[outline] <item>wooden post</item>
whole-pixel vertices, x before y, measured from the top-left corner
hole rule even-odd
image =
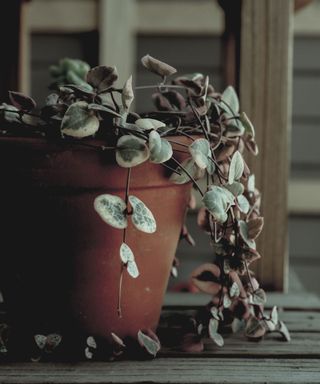
[[[256,135],[260,153],[257,158],[248,157],[248,164],[256,175],[256,185],[263,193],[262,213],[265,219],[265,226],[258,243],[258,249],[262,255],[262,259],[257,263],[257,274],[265,289],[286,290],[288,277],[287,214],[287,193],[289,162],[289,140],[291,117],[292,50],[293,42],[292,21],[294,1],[289,0],[242,0],[240,95],[242,109],[251,117],[256,129]]]

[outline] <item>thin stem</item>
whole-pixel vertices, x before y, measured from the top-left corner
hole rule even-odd
[[[123,277],[125,266],[124,264],[121,260],[121,266],[119,283],[118,296],[118,304],[117,309],[118,317],[121,318],[122,316],[122,307],[121,309],[122,293]],[[128,214],[128,200],[130,184],[131,174],[131,168],[128,168],[126,183],[125,198],[126,210],[126,214]],[[127,231],[125,227],[123,230],[123,243],[126,243],[127,233]]]
[[[160,165],[179,175],[180,175],[182,174],[175,169],[171,167],[164,163],[160,163]]]
[[[25,114],[31,116],[35,117],[40,118],[40,115],[39,115],[29,112],[22,111],[18,110],[18,111],[7,109],[1,109],[0,111],[8,112],[13,113],[15,113],[21,115]]]
[[[168,88],[173,89],[177,89],[188,90],[188,88],[184,86],[174,85],[166,84],[158,85],[160,84],[156,84],[152,85],[137,86],[133,89],[137,90],[152,89],[156,89],[160,87]]]
[[[118,112],[119,114],[120,109],[117,103],[113,94],[113,92],[110,92],[110,95],[115,108],[116,108],[116,112]]]
[[[189,145],[184,144],[171,139],[167,139],[167,141],[169,141],[171,143],[179,145],[184,147],[189,148]]]
[[[204,196],[204,194],[201,189],[199,185],[189,172],[183,167],[181,163],[178,162],[175,158],[171,157],[172,160],[183,170],[194,184],[194,185],[201,195],[203,198]]]

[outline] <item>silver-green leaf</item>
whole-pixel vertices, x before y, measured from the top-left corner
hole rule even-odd
[[[228,182],[229,184],[233,184],[234,181],[237,180],[236,181],[240,179],[244,171],[244,161],[242,156],[240,152],[236,151],[232,157],[229,169]]]
[[[162,139],[159,134],[156,130],[152,130],[149,135],[149,143],[150,157],[150,161],[154,163],[162,163],[169,160],[172,156],[173,152],[171,144],[165,139]]]
[[[237,198],[238,206],[241,212],[245,213],[246,215],[249,212],[250,206],[249,202],[245,196],[243,195],[239,195]]]
[[[137,229],[143,232],[148,233],[154,233],[156,230],[156,222],[154,217],[152,213],[148,207],[139,199],[135,196],[131,195],[128,197],[130,203],[132,207],[132,214],[131,216],[132,222]]]
[[[227,213],[228,208],[234,203],[234,197],[232,193],[225,188],[217,186],[213,186],[203,197],[203,202],[205,206],[208,210],[218,222],[223,223],[226,221],[228,216]]]
[[[122,229],[126,228],[128,224],[126,214],[125,215],[126,206],[125,202],[119,197],[115,195],[104,194],[97,197],[94,201],[94,208],[101,218],[105,222],[113,227],[118,229]]]
[[[161,121],[155,119],[147,118],[140,118],[135,121],[135,124],[139,129],[144,130],[156,130],[158,129],[166,126],[166,124]]]
[[[203,138],[201,138],[194,141],[193,142],[189,147],[189,151],[192,156],[193,159],[197,165],[200,169],[206,169],[210,160],[209,161],[208,157],[210,153],[210,146],[209,141]]]
[[[236,92],[232,86],[228,86],[224,91],[222,95],[221,100],[231,108],[234,114],[237,114],[239,111],[239,100],[237,95]],[[223,108],[225,109],[226,108],[223,104]]]
[[[249,238],[248,224],[245,221],[241,220],[238,222],[239,226],[239,231],[241,236],[243,240],[250,248],[255,249],[256,249],[256,245],[255,241]]]
[[[154,356],[156,356],[159,351],[161,347],[158,341],[154,340],[149,336],[145,334],[140,330],[138,332],[138,340],[141,346],[142,346],[146,349],[148,353]]]
[[[213,318],[211,320],[210,318],[208,329],[210,338],[219,346],[221,347],[224,345],[224,341],[221,335],[217,333],[219,323],[217,319]]]
[[[240,294],[240,290],[239,285],[235,282],[233,282],[232,286],[230,288],[229,293],[231,298],[234,297],[238,297]]]
[[[254,127],[252,123],[248,117],[245,112],[241,112],[240,116],[240,120],[242,123],[245,129],[245,132],[250,136],[254,138],[255,136],[255,131]]]
[[[136,278],[139,276],[139,272],[135,259],[134,255],[131,249],[126,243],[122,243],[120,247],[120,256],[121,260],[125,265],[128,273],[131,277]]]
[[[125,135],[119,138],[117,143],[116,156],[116,160],[119,165],[123,167],[128,168],[136,166],[146,161],[149,157],[149,150],[144,140],[139,138],[132,135]]]
[[[122,104],[125,111],[128,112],[132,103],[134,99],[134,95],[132,85],[132,75],[131,75],[126,82],[123,88],[122,93]]]
[[[176,184],[184,184],[191,181],[190,177],[188,176],[190,175],[196,180],[200,179],[204,174],[204,170],[201,169],[197,166],[192,158],[187,158],[189,159],[184,160],[182,164],[175,170],[179,173],[173,173],[170,178],[171,181]]]
[[[83,101],[79,101],[70,105],[65,114],[62,120],[61,125],[61,132],[66,135],[77,138],[82,138],[94,135],[98,131],[99,127],[99,121],[97,117],[88,109],[88,103]]]

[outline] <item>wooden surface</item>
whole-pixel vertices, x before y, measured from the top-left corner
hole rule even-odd
[[[191,353],[181,352],[178,348],[162,349],[158,358],[152,361],[126,361],[109,363],[95,362],[67,364],[54,363],[17,363],[0,365],[0,384],[42,384],[115,383],[246,383],[320,383],[320,299],[314,296],[305,294],[297,298],[276,294],[268,296],[273,303],[283,304],[280,310],[280,318],[285,321],[291,333],[292,343],[283,342],[276,334],[268,335],[263,342],[250,342],[240,335],[224,335],[225,345],[222,349],[216,346],[209,340],[205,340],[205,351],[201,353]],[[188,297],[190,308],[181,312],[185,314],[196,309],[200,303],[198,296],[192,307],[192,296],[187,294],[180,298],[180,303]],[[166,305],[163,314],[167,315],[178,309],[171,297],[171,302],[175,305]],[[297,300],[301,303],[301,307],[297,307]]]
[[[252,120],[256,129],[256,137],[260,152],[258,158],[248,158],[248,164],[255,174],[257,187],[263,192],[262,207],[262,214],[265,219],[264,231],[259,238],[258,245],[259,251],[263,256],[257,265],[258,278],[271,289],[280,290],[286,290],[287,286],[287,191],[289,160],[289,136],[291,116],[292,45],[293,36],[292,19],[294,3],[290,0],[244,0],[242,4],[240,88],[240,96],[242,108]]]

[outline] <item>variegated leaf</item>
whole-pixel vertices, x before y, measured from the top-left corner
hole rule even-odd
[[[230,297],[238,297],[240,294],[240,290],[239,285],[235,282],[233,282],[232,286],[231,286],[229,291]]]
[[[133,278],[137,278],[139,275],[139,271],[136,263],[133,259],[133,261],[128,261],[127,265],[126,266],[127,271],[129,275]]]
[[[156,130],[158,129],[166,126],[166,124],[161,121],[155,119],[149,118],[140,118],[135,121],[135,125],[140,129],[143,130]]]
[[[237,198],[238,206],[241,212],[245,213],[246,215],[249,212],[250,206],[249,202],[245,196],[243,195],[239,195]]]
[[[172,156],[173,152],[171,144],[166,139],[162,139],[157,131],[153,130],[152,130],[149,135],[149,143],[150,157],[150,161],[154,163],[162,163],[169,160]]]
[[[132,217],[131,215],[132,222],[136,228],[143,232],[148,233],[154,233],[156,230],[156,222],[154,217],[152,213],[146,205],[139,199],[135,196],[131,195],[128,197],[130,203],[132,207]]]
[[[121,261],[125,264],[126,264],[130,261],[134,261],[135,260],[134,255],[131,249],[126,243],[122,243],[120,247],[120,255]]]
[[[158,353],[161,347],[159,342],[156,340],[154,340],[149,336],[145,334],[140,330],[139,329],[138,336],[138,340],[141,346],[142,346],[146,349],[148,353],[154,356]]]
[[[223,223],[227,220],[228,216],[226,212],[230,206],[234,203],[234,197],[232,193],[225,188],[217,186],[213,186],[204,196],[202,200],[205,206],[208,210],[218,222]]]
[[[116,160],[119,165],[123,167],[128,168],[136,166],[146,161],[149,157],[149,150],[144,140],[139,138],[132,135],[125,135],[119,138],[117,143],[116,156]]]
[[[173,173],[170,178],[171,181],[176,184],[184,184],[191,181],[190,177],[188,176],[190,175],[196,180],[197,180],[204,176],[204,170],[201,169],[197,166],[192,158],[187,158],[189,159],[184,160],[182,164],[175,170],[179,173]]]
[[[125,215],[126,206],[125,202],[119,197],[115,195],[104,194],[97,197],[94,201],[94,207],[96,211],[100,216],[103,221],[115,228],[122,229],[126,228],[128,224],[126,214]]]
[[[189,151],[192,156],[193,159],[197,165],[200,169],[206,169],[210,160],[208,158],[210,151],[210,146],[209,141],[203,138],[201,138],[196,140],[189,146]]]
[[[126,82],[123,88],[122,93],[122,103],[123,107],[126,112],[129,111],[131,105],[133,100],[134,100],[134,95],[132,85],[132,75],[131,75]]]
[[[256,249],[256,245],[255,241],[249,238],[248,225],[245,221],[240,220],[238,223],[239,225],[239,231],[241,236],[243,240],[249,247],[249,248]]]

